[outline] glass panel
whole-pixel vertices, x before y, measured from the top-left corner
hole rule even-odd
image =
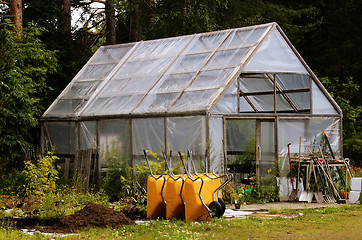
[[[287,100],[280,94],[277,94],[276,97],[276,105],[277,111],[294,111],[294,110]]]
[[[274,86],[273,82],[263,75],[256,75],[252,77],[239,78],[240,80],[240,86],[239,84],[240,89],[244,92],[259,92],[270,91],[274,91]]]
[[[301,89],[310,88],[310,79],[309,75],[305,75],[289,74],[277,74],[276,76],[276,80],[279,85],[283,90],[288,89]]]
[[[288,93],[287,95],[292,101],[298,110],[306,109],[310,109],[310,92],[302,92],[298,93]]]
[[[323,146],[322,135],[322,131],[325,130],[330,141],[334,152],[337,157],[340,157],[341,142],[340,123],[340,118],[329,118],[317,117],[319,118],[295,119],[280,119],[278,123],[278,133],[279,155],[279,166],[281,177],[281,181],[285,183],[280,185],[280,192],[282,199],[287,200],[292,190],[292,186],[290,182],[290,173],[287,144],[291,142],[290,151],[292,154],[299,153],[299,148],[300,138],[301,136],[301,154],[309,154],[310,151],[315,152],[319,151],[318,147]],[[293,134],[290,134],[292,129]]]
[[[274,111],[274,95],[257,95],[255,96],[248,96],[248,97],[250,101],[258,111]]]
[[[279,120],[278,125],[279,162],[280,173],[282,177],[290,177],[290,169],[289,164],[288,149],[287,145],[291,142],[290,149],[291,154],[299,153],[299,147],[300,137],[302,138],[301,147],[301,153],[307,153],[307,144],[309,141],[308,137],[309,119],[296,119],[298,120],[287,119],[283,120]],[[293,130],[293,134],[289,133]],[[290,193],[292,190],[290,188]]]
[[[165,151],[165,133],[164,118],[147,118],[143,119],[133,119],[132,122],[133,158],[133,167],[139,166],[143,163],[145,163],[145,158],[143,154],[143,150],[149,150],[157,154],[157,155],[161,162],[163,160],[162,151]],[[147,178],[149,174],[147,171],[147,174],[143,174],[137,175],[137,180],[140,184],[146,188],[147,184]],[[155,161],[155,159],[148,154],[150,161]],[[174,156],[174,160],[178,158],[177,151]]]
[[[114,167],[120,167],[124,168],[130,166],[130,121],[127,119],[123,119],[121,120],[105,120],[99,121],[99,140],[100,144],[99,149],[99,155],[101,163],[101,168]]]

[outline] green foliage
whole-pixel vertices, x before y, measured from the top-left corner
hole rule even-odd
[[[101,191],[100,192],[92,193],[90,190],[84,193],[66,190],[64,191],[60,191],[52,198],[48,197],[40,204],[34,204],[33,207],[34,208],[33,212],[36,212],[40,219],[58,219],[68,215],[74,214],[76,212],[82,209],[87,204],[92,202],[93,203],[101,204],[109,208],[108,196]]]
[[[103,183],[102,182],[102,187],[112,202],[132,195],[132,191],[134,187],[134,182],[131,177],[131,168],[122,169],[113,167],[112,167],[108,169],[106,177],[102,179]]]
[[[0,30],[0,134],[0,168],[5,169],[14,168],[21,165],[23,152],[33,148],[32,142],[34,137],[29,133],[39,124],[37,119],[45,108],[41,104],[40,96],[48,91],[46,83],[46,78],[56,70],[57,62],[55,52],[47,50],[45,46],[39,39],[44,29],[39,29],[30,24],[18,34],[14,30],[12,24],[8,24]]]
[[[36,164],[31,163],[30,161],[25,162],[25,167],[23,171],[26,177],[27,184],[26,189],[26,194],[35,198],[40,199],[46,198],[48,194],[55,194],[56,190],[56,181],[58,178],[58,172],[52,165],[54,161],[59,158],[48,153],[48,155],[44,156],[40,156]]]
[[[21,171],[16,170],[9,173],[5,173],[5,174],[1,176],[0,185],[0,194],[19,197],[24,197],[26,194],[26,178],[25,174]]]
[[[362,159],[362,106],[355,102],[351,101],[352,97],[357,95],[361,87],[355,81],[352,77],[346,79],[342,79],[337,77],[333,78],[321,77],[320,80],[326,87],[332,96],[340,106],[344,114],[343,123],[344,151],[345,149],[344,155],[352,160],[354,165],[361,166],[362,162],[360,159]]]

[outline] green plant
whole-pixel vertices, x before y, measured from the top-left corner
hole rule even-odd
[[[51,89],[47,87],[46,80],[50,74],[55,73],[57,65],[56,52],[48,50],[45,45],[40,39],[41,35],[45,32],[45,29],[38,28],[31,22],[16,34],[13,24],[7,23],[0,28],[0,136],[0,169],[5,171],[15,169],[22,166],[24,151],[28,151],[34,148],[33,141],[36,134],[32,134],[38,124],[38,120],[43,110],[42,104],[42,99]]]
[[[257,203],[262,203],[264,204],[270,202],[274,202],[279,201],[280,196],[279,195],[279,187],[275,184],[264,186],[261,190],[260,186],[257,181],[253,181],[252,184],[252,190],[250,200],[250,202]]]
[[[42,199],[48,194],[54,194],[56,190],[56,181],[58,178],[58,172],[52,165],[53,162],[59,158],[49,153],[45,156],[40,156],[36,164],[34,164],[29,161],[25,161],[25,166],[23,171],[26,177],[27,184],[26,187],[26,194],[29,196],[33,196],[37,198]]]
[[[0,193],[4,195],[15,196],[20,198],[25,196],[26,194],[26,187],[25,189],[26,183],[26,178],[25,174],[21,171],[16,170],[9,173],[4,173],[4,174],[0,179]]]
[[[108,169],[106,177],[102,179],[102,187],[107,195],[109,196],[111,202],[112,201],[117,201],[120,199],[131,195],[132,190],[134,186],[134,181],[132,180],[131,173],[131,168],[129,167],[121,169],[119,168],[112,167]]]

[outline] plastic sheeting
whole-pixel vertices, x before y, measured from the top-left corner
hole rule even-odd
[[[227,151],[246,151],[247,149],[248,144],[255,143],[256,129],[256,120],[254,119],[228,119],[226,124],[226,128],[227,134],[226,133],[227,141]]]
[[[291,48],[284,39],[278,31],[273,31],[262,43],[262,44],[256,52],[249,63],[244,67],[243,72],[277,72],[294,73],[309,74],[305,68],[301,62],[297,57]]]
[[[73,116],[93,94],[101,84],[100,84],[115,67],[120,60],[124,57],[134,44],[128,44],[121,46],[109,46],[101,47],[82,69],[75,77],[58,98],[55,102],[44,115],[47,116]]]
[[[273,189],[276,183],[275,176],[276,176],[275,153],[275,134],[274,121],[260,121],[260,142],[258,147],[260,152],[259,151],[260,160],[259,158],[260,180],[260,186],[262,190],[267,190]]]
[[[77,114],[84,116],[99,116],[123,114],[138,114],[168,112],[178,112],[207,110],[223,89],[235,69],[239,67],[259,42],[266,30],[274,24],[266,24],[247,28],[233,29],[209,33],[196,34],[187,36],[141,42],[134,44],[118,45],[100,48],[92,58],[79,73],[61,96],[59,101],[43,116],[66,116]]]
[[[199,170],[204,170],[205,164],[204,158],[206,146],[206,122],[205,117],[177,117],[173,118],[167,118],[167,148],[175,153],[181,151],[186,154],[188,149],[193,152],[195,163],[196,168]]]
[[[221,118],[210,118],[209,121],[209,135],[210,139],[209,148],[210,155],[209,159],[210,162],[208,166],[208,171],[210,172],[214,172],[218,174],[224,173],[224,161],[223,140],[223,119]]]
[[[334,107],[333,106],[316,84],[315,84],[313,80],[312,85],[312,110],[314,114],[338,114]]]
[[[150,150],[155,153],[162,158],[162,151],[165,151],[165,133],[164,118],[143,118],[139,119],[132,119],[132,141],[134,161],[134,165],[136,164],[138,165],[145,160],[143,156],[143,150]]]
[[[237,87],[237,80],[234,80],[232,84],[220,100],[216,105],[212,111],[212,113],[219,114],[237,114],[238,112],[238,104],[237,102],[239,98],[237,95],[238,90]]]
[[[101,163],[101,168],[108,167],[124,167],[131,166],[130,159],[130,119],[120,119],[118,120],[103,120],[98,122],[99,134],[99,144],[100,142],[99,151],[99,155]]]
[[[48,122],[43,124],[43,128],[45,140],[45,144],[48,151],[54,151],[55,154],[75,154],[77,147],[78,139],[77,130],[75,122]]]
[[[97,147],[97,125],[96,121],[83,121],[85,122],[80,122],[80,131],[81,145],[78,147],[81,149],[96,149]]]
[[[308,154],[309,150],[313,152],[319,151],[317,146],[321,146],[322,131],[325,130],[336,157],[340,157],[340,151],[342,146],[340,129],[341,119],[338,117],[313,117],[311,118],[280,119],[278,123],[279,165],[280,173],[282,178],[289,178],[290,174],[287,144],[291,142],[290,149],[291,153],[299,153],[299,148],[300,138],[301,136],[301,154]],[[284,195],[280,196],[284,199],[287,199],[292,190],[291,187],[285,184],[280,184],[280,190]]]

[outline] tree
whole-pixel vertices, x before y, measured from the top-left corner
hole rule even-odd
[[[63,0],[63,31],[71,33],[71,0]]]
[[[24,152],[34,150],[33,137],[30,131],[38,125],[38,119],[44,108],[40,103],[41,96],[45,94],[49,90],[46,83],[46,79],[50,74],[55,72],[57,65],[56,55],[54,51],[47,50],[44,44],[39,40],[42,30],[37,28],[30,24],[19,34],[15,33],[13,24],[9,24],[0,30],[0,64],[0,165],[0,169],[8,169],[15,168],[22,165]]]
[[[12,15],[14,20],[14,24],[17,29],[21,29],[23,27],[22,12],[22,0],[10,0],[10,9],[11,15]]]

